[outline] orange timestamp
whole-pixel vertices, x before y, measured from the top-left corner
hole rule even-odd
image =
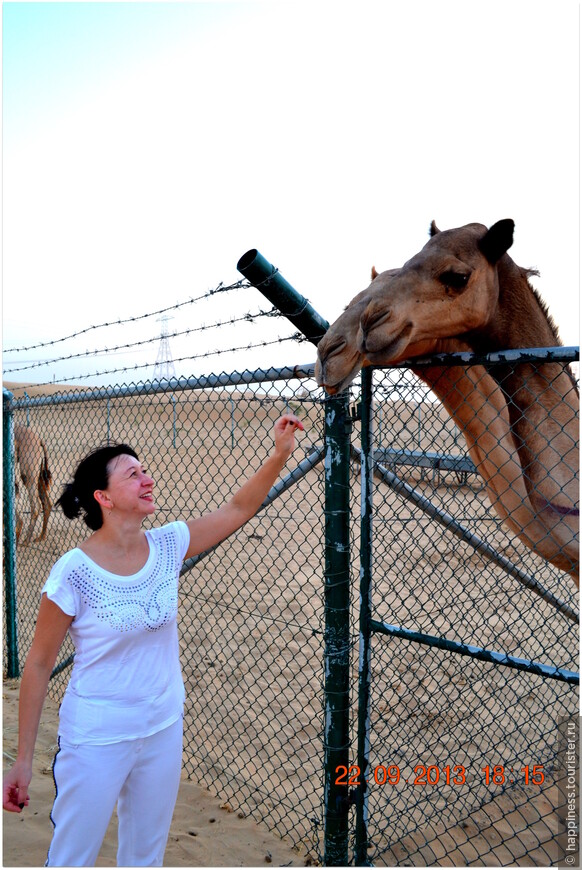
[[[446,785],[461,786],[467,783],[467,769],[462,765],[417,765],[413,771],[413,777],[404,778],[398,765],[378,765],[371,769],[369,776],[362,778],[360,767],[356,765],[340,765],[335,768],[336,778],[334,782],[339,786],[357,787],[363,784],[389,785],[394,786],[402,782],[416,786],[427,786]],[[528,785],[542,785],[545,780],[543,765],[526,766],[519,768],[507,767],[503,765],[488,765],[480,769],[481,781],[488,785],[499,785],[512,784],[518,781]]]

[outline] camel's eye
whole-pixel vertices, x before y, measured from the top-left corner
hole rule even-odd
[[[454,290],[463,290],[466,286],[470,277],[470,272],[464,273],[456,272],[452,270],[447,270],[439,276],[440,282],[448,288]]]

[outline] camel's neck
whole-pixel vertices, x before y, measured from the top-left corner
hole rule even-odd
[[[556,328],[543,303],[528,282],[526,271],[519,268],[506,253],[498,263],[499,297],[496,309],[486,326],[462,337],[475,352],[482,353],[507,349],[553,347],[562,345]],[[547,391],[547,384],[554,382],[554,402],[560,402],[573,389],[577,394],[577,385],[568,366],[561,363],[546,363],[535,368],[546,384],[538,388]],[[512,404],[519,404],[517,390],[524,384],[525,370],[494,366],[490,372],[504,390],[512,393]],[[526,385],[529,393],[535,388]],[[546,395],[545,402],[551,401]]]
[[[525,272],[523,272],[506,253],[498,263],[499,297],[497,308],[486,327],[470,336],[470,342],[479,352],[514,348],[549,347],[561,345],[556,329],[542,303],[528,282]]]

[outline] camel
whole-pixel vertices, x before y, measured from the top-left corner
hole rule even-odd
[[[331,395],[345,388],[363,365],[385,365],[436,353],[464,351],[486,351],[509,347],[552,346],[559,344],[557,331],[527,279],[530,273],[518,268],[500,248],[512,239],[513,222],[503,222],[490,230],[478,224],[440,234],[433,221],[431,228],[432,258],[415,257],[401,269],[372,274],[372,285],[353,300],[319,343],[315,378]],[[545,363],[539,367],[529,364],[488,373],[483,366],[411,366],[413,372],[428,384],[439,397],[465,437],[470,454],[485,483],[490,502],[505,523],[533,550],[578,580],[577,507],[577,392],[567,369],[560,363]],[[510,272],[523,297],[527,313],[507,317],[512,328],[524,321],[529,327],[535,313],[538,328],[523,338],[511,337],[496,324],[492,330],[495,339],[488,342],[486,306],[482,297],[489,287],[495,300],[507,295],[506,271]],[[476,301],[462,296],[478,280],[485,288]],[[438,248],[433,240],[444,236],[446,252],[438,269]],[[422,294],[422,280],[431,287],[431,282],[441,285]],[[499,280],[490,274],[502,259]],[[408,295],[413,316],[407,318],[405,300]],[[436,322],[438,312],[445,312],[444,323]],[[469,321],[471,327],[463,333],[462,323]],[[479,316],[485,325],[478,333]],[[453,304],[461,299],[461,311]],[[482,240],[485,253],[478,246]]]
[[[549,347],[561,344],[556,327],[542,301],[527,280],[533,272],[518,267],[506,252],[513,242],[514,221],[501,220],[488,229],[480,223],[442,232],[432,222],[429,242],[386,284],[385,292],[378,286],[360,318],[358,348],[371,363],[390,364],[440,350],[438,340],[459,338],[474,352],[484,352],[516,348]],[[513,438],[521,466],[523,481],[532,510],[548,534],[536,543],[550,561],[578,578],[578,391],[567,365],[549,362],[541,364],[521,363],[516,366],[492,367],[490,373],[504,394]],[[552,556],[552,543],[562,554]]]
[[[52,506],[49,498],[52,476],[48,466],[48,457],[45,444],[33,430],[19,425],[14,425],[14,440],[16,461],[19,467],[20,477],[27,491],[30,505],[30,520],[22,545],[27,546],[31,541],[35,525],[41,509],[43,513],[43,523],[41,533],[35,540],[40,541],[44,539]],[[23,521],[16,507],[16,540],[19,541],[23,525]],[[19,491],[17,479],[15,486],[17,496]]]

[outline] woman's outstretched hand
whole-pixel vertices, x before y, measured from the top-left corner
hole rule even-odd
[[[304,431],[304,427],[299,418],[292,414],[285,414],[276,421],[274,428],[275,452],[286,458],[290,456],[295,448],[295,430]]]

